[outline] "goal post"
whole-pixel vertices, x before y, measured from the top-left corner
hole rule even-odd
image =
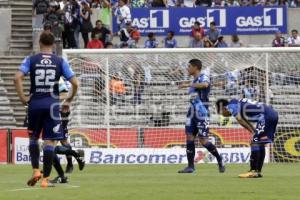
[[[279,120],[277,133],[273,144],[269,146],[266,162],[295,162],[300,160],[300,48],[222,48],[196,49],[180,48],[176,49],[83,49],[63,50],[63,54],[76,74],[80,82],[78,95],[73,103],[70,118],[70,138],[72,145],[78,148],[86,148],[90,154],[88,159],[93,163],[185,163],[185,135],[184,131],[186,114],[189,107],[189,99],[188,90],[177,88],[180,83],[193,80],[187,74],[186,70],[189,59],[199,58],[203,64],[202,73],[206,73],[210,78],[211,82],[210,103],[210,133],[209,138],[219,149],[226,162],[231,163],[243,163],[249,161],[249,142],[252,136],[232,118],[225,118],[216,114],[215,101],[220,98],[246,98],[272,105],[279,113]],[[198,141],[195,162],[215,162],[214,158],[202,148]]]

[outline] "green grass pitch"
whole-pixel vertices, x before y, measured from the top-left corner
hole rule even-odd
[[[0,200],[31,200],[35,199],[42,200],[72,200],[76,199],[85,200],[188,200],[272,200],[296,200],[300,199],[300,164],[266,164],[264,168],[264,177],[259,179],[238,179],[237,174],[248,171],[248,165],[227,165],[227,171],[223,174],[218,173],[216,165],[210,164],[198,164],[196,173],[192,174],[178,174],[177,170],[182,168],[184,165],[87,165],[84,171],[75,170],[70,176],[70,184],[61,184],[54,188],[40,189],[39,184],[33,188],[29,188],[25,184],[31,173],[30,165],[0,165]],[[53,170],[52,176],[57,175]]]

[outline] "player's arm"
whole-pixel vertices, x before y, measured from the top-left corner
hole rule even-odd
[[[241,118],[243,117],[237,116],[236,119],[240,125],[247,129],[247,130],[253,134],[255,133],[255,129],[252,124],[243,119]]]
[[[27,104],[29,100],[29,97],[26,97],[24,93],[23,86],[23,84],[24,76],[29,72],[30,68],[30,62],[29,58],[25,58],[22,63],[19,71],[15,73],[14,82],[18,97],[19,97],[21,101],[24,105],[28,105]]]

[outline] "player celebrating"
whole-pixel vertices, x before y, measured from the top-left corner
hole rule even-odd
[[[258,178],[262,177],[261,171],[263,166],[265,155],[265,144],[270,143],[273,141],[278,121],[278,114],[273,108],[262,103],[261,103],[244,98],[239,100],[235,99],[229,101],[225,99],[220,99],[216,102],[217,112],[225,117],[234,116],[240,125],[241,125],[253,134],[253,138],[251,142],[251,146],[250,165],[251,169],[248,173],[240,174],[239,177],[242,178]],[[250,123],[255,121],[256,125],[256,128]]]
[[[41,184],[43,188],[54,186],[48,180],[51,172],[53,161],[55,145],[57,140],[63,139],[63,135],[59,113],[59,97],[58,82],[60,77],[62,76],[69,80],[72,85],[72,91],[69,97],[63,103],[62,108],[65,112],[69,110],[69,106],[77,92],[78,85],[78,81],[74,73],[70,68],[68,64],[64,59],[52,54],[52,51],[55,39],[52,33],[44,32],[40,35],[40,50],[41,52],[33,56],[25,58],[19,70],[15,75],[15,84],[18,96],[23,104],[28,106],[28,131],[30,143],[29,144],[29,151],[31,158],[31,162],[33,170],[33,176],[28,180],[27,184],[33,187],[42,175],[39,168],[40,151],[39,150],[38,140],[41,132],[43,130],[42,137],[44,141],[43,150],[43,178]],[[30,92],[30,98],[26,97],[23,90],[23,78],[30,72],[31,85]]]
[[[182,170],[178,171],[178,173],[193,173],[195,170],[194,164],[195,150],[195,145],[194,141],[196,136],[198,135],[200,142],[211,154],[215,156],[218,162],[219,170],[220,174],[221,173],[225,172],[225,167],[221,157],[218,152],[216,148],[212,143],[208,141],[209,125],[209,108],[208,110],[209,98],[208,100],[210,89],[210,79],[205,73],[201,72],[202,66],[202,62],[197,59],[192,59],[189,61],[188,70],[189,75],[194,76],[194,80],[190,83],[185,83],[180,85],[179,88],[185,88],[189,87],[189,93],[191,96],[191,105],[188,112],[187,116],[185,129],[186,135],[186,150],[188,162],[188,166]]]

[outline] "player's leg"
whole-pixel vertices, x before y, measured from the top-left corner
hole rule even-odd
[[[42,129],[42,117],[40,114],[39,110],[33,110],[31,105],[29,105],[28,114],[28,124],[29,144],[29,152],[31,159],[31,163],[33,171],[33,174],[31,178],[27,181],[27,185],[30,186],[34,186],[41,177],[42,176],[39,168],[40,150],[38,141],[40,133]]]
[[[60,160],[56,153],[54,156],[53,163],[53,165],[58,174],[58,176],[49,182],[56,184],[54,183],[67,183],[68,181],[68,177],[65,176],[64,172],[60,163]]]
[[[195,136],[196,132],[197,134],[197,129],[195,121],[192,114],[192,109],[190,108],[187,115],[186,123],[185,127],[186,139],[186,153],[188,162],[188,166],[183,169],[178,171],[178,173],[193,173],[195,170],[194,164],[195,150],[195,142],[194,144]]]
[[[68,128],[67,126],[69,121],[68,118],[70,112],[61,112],[62,122],[62,127],[64,134],[64,139],[62,140],[61,141],[62,146],[56,146],[55,151],[56,154],[62,154],[66,155],[67,162],[66,173],[71,173],[73,170],[72,156],[77,160],[80,171],[81,169],[82,171],[85,165],[84,156],[84,152],[83,150],[79,150],[77,151],[73,150],[67,139],[68,137]]]
[[[44,127],[43,136],[44,143],[43,150],[44,155],[43,160],[44,163],[43,168],[43,177],[41,185],[41,187],[45,188],[46,187],[50,187],[54,186],[53,184],[49,182],[49,178],[51,173],[53,162],[54,157],[55,155],[54,150],[56,145],[56,141],[63,139],[63,133],[61,125],[60,117],[59,112],[59,106],[57,105],[51,107],[51,111],[47,109],[45,116],[47,116],[44,122],[43,127]]]
[[[198,131],[199,140],[202,146],[206,148],[212,155],[216,157],[218,164],[220,174],[225,172],[225,165],[222,158],[219,153],[215,145],[211,143],[208,139],[209,129],[209,118],[207,117],[204,118],[199,120],[198,121],[197,125]]]

